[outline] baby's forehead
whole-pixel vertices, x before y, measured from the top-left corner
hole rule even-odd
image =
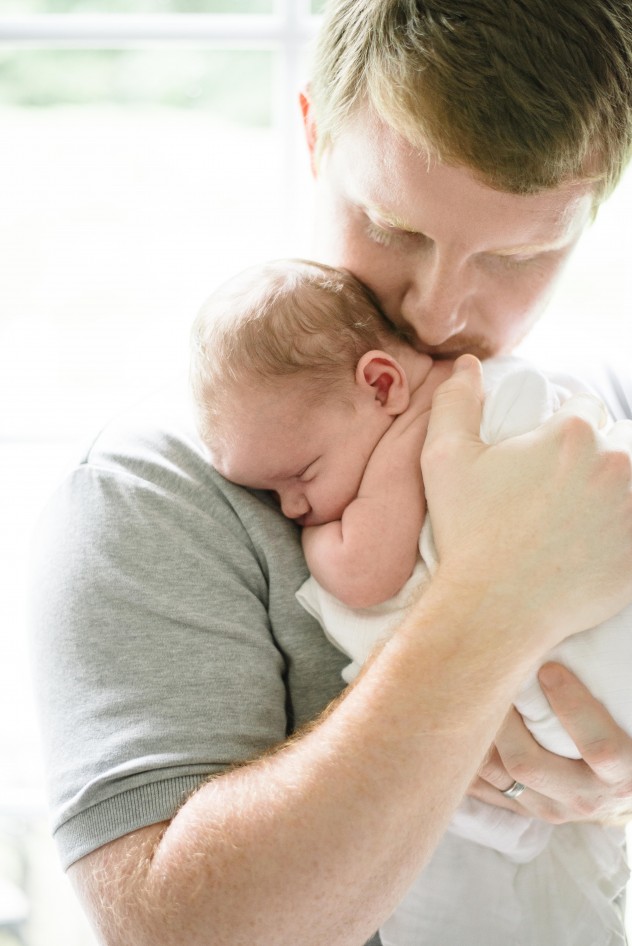
[[[236,395],[215,420],[206,438],[207,452],[214,467],[227,479],[257,488],[273,488],[272,482],[296,475],[310,450],[314,431],[314,410],[297,396],[288,397],[287,391],[249,391],[247,396]],[[321,436],[327,429],[325,416],[324,422],[318,425]]]
[[[237,438],[218,451],[209,450],[209,457],[212,465],[222,476],[232,482],[249,488],[267,490],[276,490],[284,483],[299,476],[304,468],[313,460],[311,444],[303,437],[292,442],[270,443],[265,436],[252,443]]]

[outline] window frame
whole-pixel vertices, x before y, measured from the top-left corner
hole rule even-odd
[[[278,64],[273,101],[273,126],[280,136],[287,190],[291,200],[295,190],[297,154],[295,124],[292,120],[296,105],[295,98],[302,78],[301,53],[316,34],[322,15],[311,13],[311,0],[274,0],[273,12],[266,14],[179,13],[167,14],[119,14],[97,13],[28,14],[0,16],[0,47],[25,48],[107,49],[179,47],[270,50],[277,53]]]

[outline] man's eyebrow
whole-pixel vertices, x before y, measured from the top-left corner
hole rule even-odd
[[[374,214],[379,217],[390,226],[411,233],[422,233],[420,231],[396,215],[376,205],[368,204],[364,204],[364,210]]]
[[[546,244],[533,244],[519,245],[506,248],[493,249],[488,251],[492,255],[504,256],[515,255],[532,255],[544,252],[551,252],[565,247],[567,243],[567,239],[559,239]]]
[[[485,251],[491,255],[505,256],[514,255],[533,255],[545,252],[553,252],[559,249],[563,249],[569,244],[570,235],[566,232],[550,242],[538,244],[529,244],[495,248]],[[423,231],[412,226],[396,214],[386,210],[375,204],[365,203],[362,206],[365,212],[371,213],[381,218],[386,224],[406,233],[423,235]]]
[[[486,252],[492,255],[504,256],[515,255],[529,255],[562,248],[566,242],[564,239],[559,239],[547,244],[532,244],[515,246],[504,248],[493,249]],[[422,231],[415,228],[396,215],[383,210],[376,206],[367,205],[365,209],[379,217],[387,224],[401,231],[412,234],[422,234]]]

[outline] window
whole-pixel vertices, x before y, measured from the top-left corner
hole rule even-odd
[[[59,871],[46,825],[36,725],[30,691],[26,639],[26,564],[30,534],[42,506],[62,475],[103,422],[186,368],[188,327],[200,305],[218,283],[250,263],[277,256],[309,252],[308,163],[302,147],[297,95],[316,21],[309,3],[292,0],[200,0],[91,2],[68,0],[0,0],[0,122],[3,132],[0,202],[0,398],[0,449],[3,541],[0,545],[2,625],[0,636],[0,752],[11,764],[0,767],[0,874],[26,887],[33,911],[25,932],[29,946],[92,946],[93,941]]]

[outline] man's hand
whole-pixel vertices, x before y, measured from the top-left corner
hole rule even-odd
[[[521,813],[533,815],[553,823],[572,821],[599,821],[609,823],[622,823],[632,819],[632,739],[614,721],[605,709],[570,671],[558,664],[550,663],[541,668],[539,679],[552,708],[581,752],[582,760],[569,760],[548,752],[537,743],[515,709],[510,712],[469,793],[485,802]],[[515,800],[508,799],[501,794],[514,780],[526,785],[528,789]]]
[[[436,391],[426,441],[422,454],[422,470],[440,563],[436,577],[453,586],[455,595],[465,587],[476,589],[482,602],[494,601],[501,612],[504,604],[510,629],[517,613],[528,614],[534,634],[549,639],[551,647],[565,637],[595,625],[622,609],[632,598],[632,460],[629,452],[597,431],[605,414],[602,404],[590,395],[574,395],[539,429],[492,446],[483,444],[479,435],[483,395],[479,363],[469,355],[457,360],[455,374]]]

